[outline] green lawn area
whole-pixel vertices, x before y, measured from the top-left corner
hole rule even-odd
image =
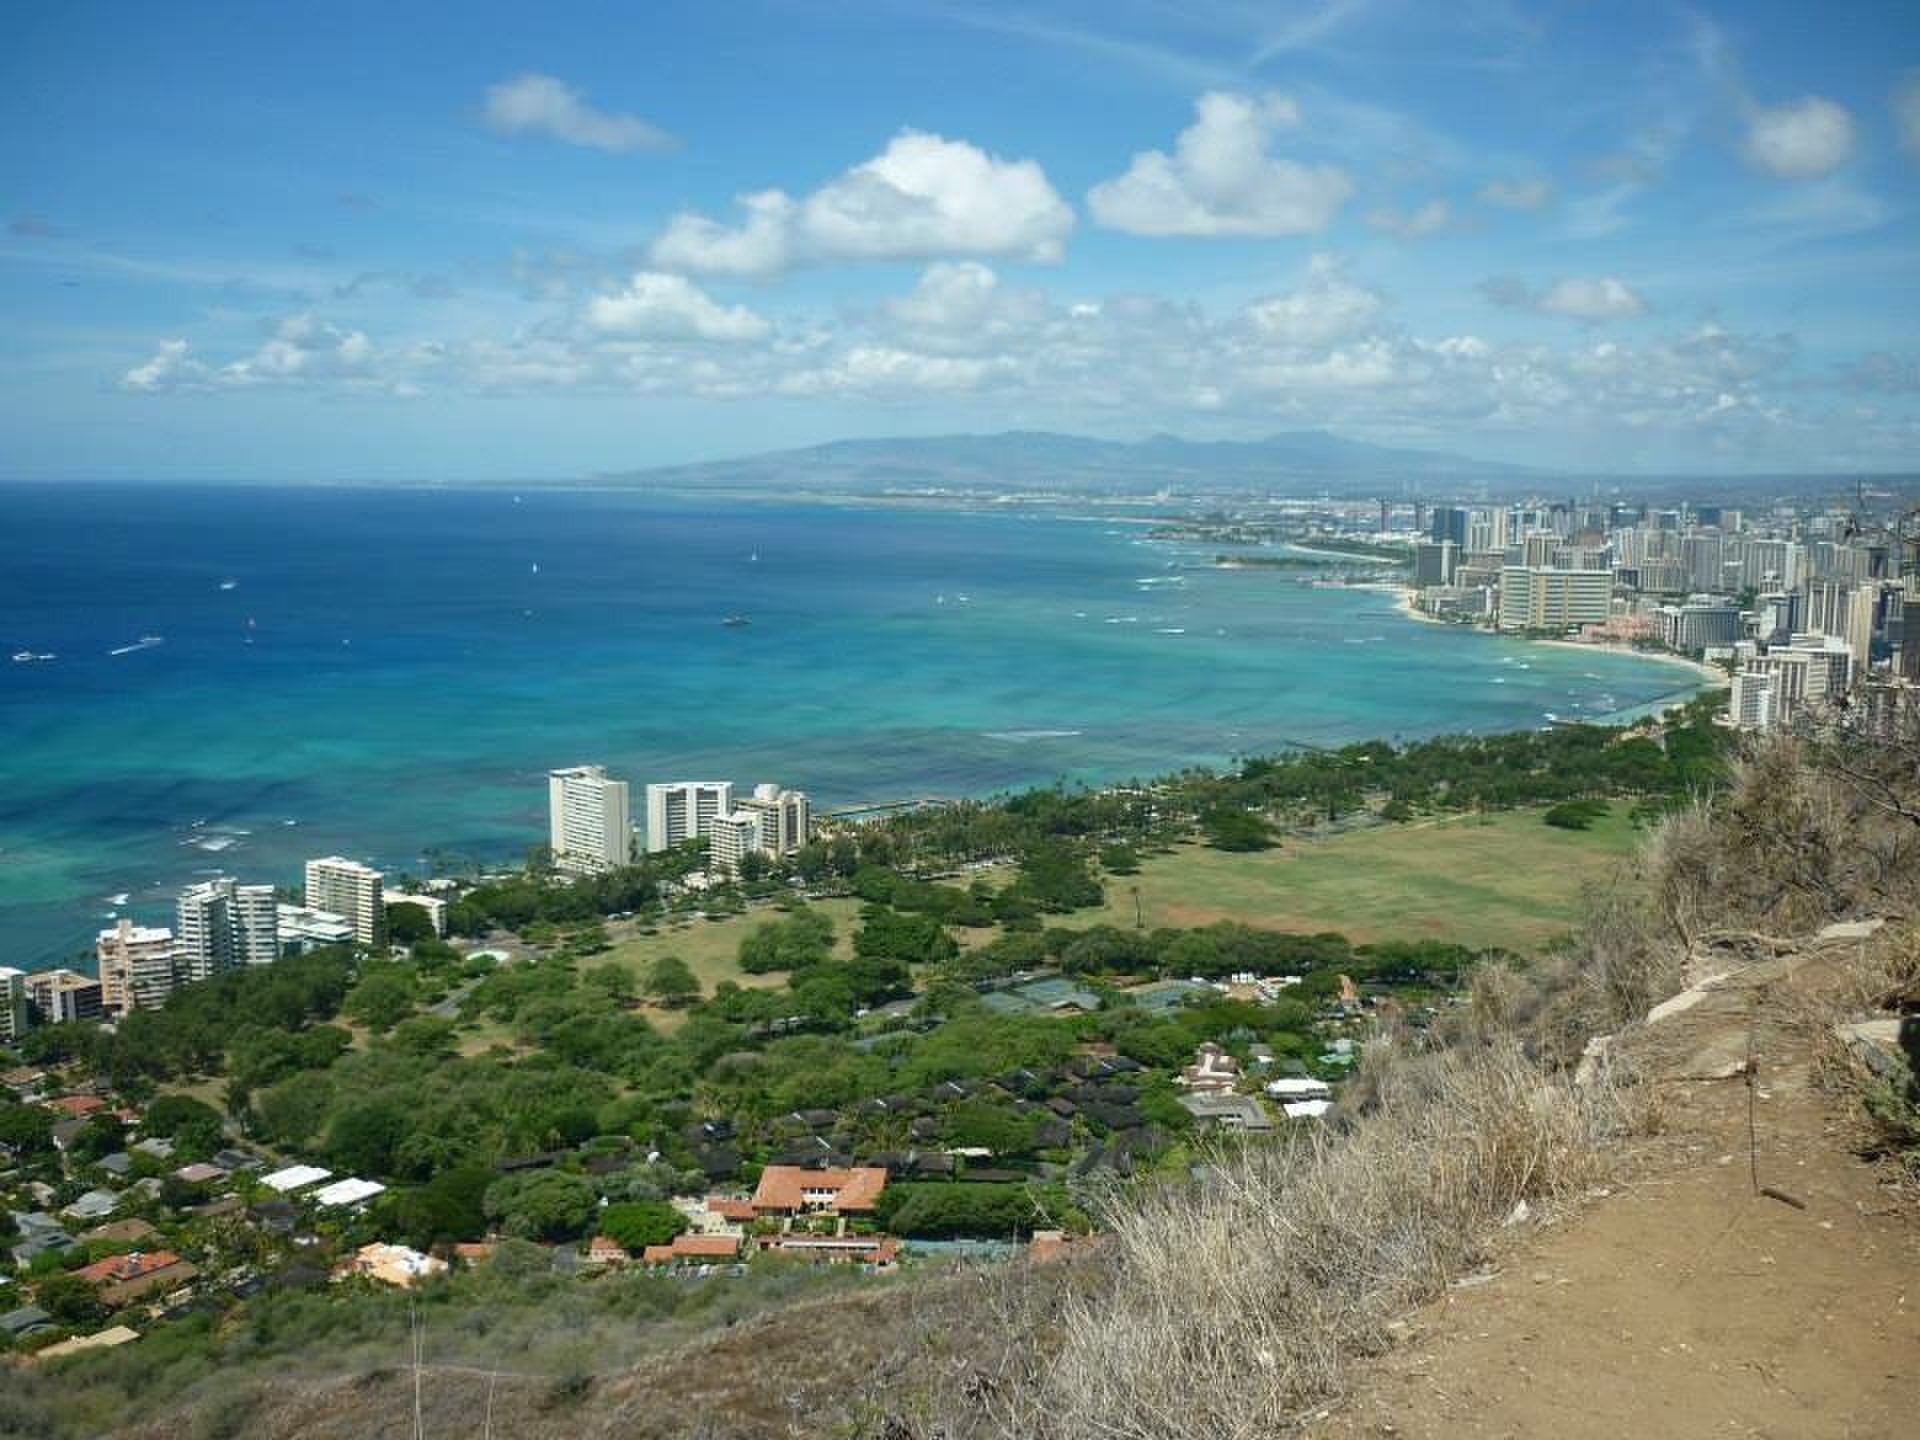
[[[655,959],[671,953],[686,963],[701,983],[703,994],[710,996],[721,981],[729,979],[745,987],[773,987],[786,983],[784,972],[753,975],[741,971],[736,961],[741,940],[762,924],[781,918],[784,912],[772,907],[756,907],[741,915],[714,921],[701,919],[662,925],[654,936],[635,933],[619,938],[609,952],[591,957],[586,964],[620,963],[642,980]],[[861,903],[851,899],[829,899],[813,903],[813,907],[833,920],[836,952],[845,957],[851,957],[851,941]],[[664,1011],[650,1005],[643,1008],[649,1020],[664,1029],[674,1029],[683,1017],[680,1012]]]
[[[1293,841],[1264,852],[1233,855],[1193,843],[1143,861],[1140,875],[1106,877],[1107,905],[1052,922],[1075,926],[1105,923],[1130,929],[1135,923],[1134,886],[1148,927],[1203,925],[1223,920],[1299,932],[1339,931],[1355,942],[1427,938],[1524,950],[1565,931],[1574,917],[1583,880],[1605,876],[1630,859],[1639,839],[1623,802],[1584,832],[1547,827],[1538,808],[1383,826],[1317,841]]]

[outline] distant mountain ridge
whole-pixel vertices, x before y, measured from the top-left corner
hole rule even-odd
[[[1383,483],[1406,479],[1520,480],[1543,472],[1441,452],[1380,446],[1319,431],[1283,432],[1252,441],[1196,441],[1162,433],[1130,443],[1039,430],[1002,433],[854,439],[711,462],[624,472],[599,478],[621,484],[734,488],[777,482],[784,487],[810,489],[969,488],[1129,491],[1190,487],[1263,489],[1312,483],[1316,488],[1378,491]]]

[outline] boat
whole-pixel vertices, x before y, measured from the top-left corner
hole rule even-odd
[[[219,587],[220,591],[230,591],[236,589],[239,581],[232,579],[226,579],[220,582]]]
[[[743,615],[734,614],[726,617],[721,624],[728,628],[742,628],[750,625],[751,621]]]
[[[156,635],[143,635],[135,642],[120,647],[116,647],[106,652],[111,656],[119,656],[155,647],[164,643],[164,637]]]

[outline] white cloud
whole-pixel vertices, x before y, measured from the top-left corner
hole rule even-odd
[[[700,274],[770,275],[794,263],[833,260],[887,260],[969,255],[1058,262],[1075,219],[1034,160],[1005,161],[966,142],[908,129],[894,138],[885,150],[798,200],[777,189],[740,197],[747,219],[734,228],[693,213],[676,214],[650,251],[655,265]]]
[[[1893,94],[1891,104],[1895,124],[1902,148],[1915,158],[1920,158],[1920,71],[1909,71]]]
[[[1482,186],[1477,194],[1484,203],[1508,209],[1537,210],[1551,203],[1555,192],[1552,183],[1538,177],[1514,180],[1493,179]]]
[[[996,348],[1047,323],[1053,314],[1045,296],[1036,291],[1008,289],[991,268],[977,262],[938,262],[928,267],[909,294],[885,301],[880,314],[886,329],[909,348],[940,353],[964,353]]]
[[[1328,255],[1314,256],[1302,287],[1288,294],[1258,301],[1247,308],[1246,317],[1258,335],[1264,339],[1291,346],[1321,346],[1353,338],[1368,331],[1378,320],[1384,305],[1380,296],[1349,281],[1338,262]]]
[[[1461,332],[1415,335],[1332,257],[1315,258],[1290,290],[1223,313],[1147,294],[1051,295],[1012,284],[977,262],[936,262],[892,300],[810,316],[783,315],[777,327],[741,308],[718,305],[682,279],[643,273],[599,307],[611,329],[593,324],[593,299],[542,300],[457,338],[373,337],[305,312],[281,321],[233,358],[202,358],[198,338],[170,338],[121,378],[128,391],[245,393],[270,386],[354,395],[574,393],[683,399],[825,398],[877,407],[936,405],[960,428],[1023,424],[1139,430],[1150,427],[1245,435],[1301,426],[1460,450],[1540,454],[1554,444],[1583,443],[1622,468],[1727,452],[1773,464],[1806,460],[1836,433],[1822,413],[1838,375],[1823,351],[1821,376],[1808,383],[1792,336],[1744,334],[1709,325],[1663,337],[1638,327],[1629,341],[1582,332],[1574,342],[1503,343]],[[1596,279],[1533,290],[1509,283],[1509,301],[1587,319],[1635,312],[1641,300],[1621,282]],[[1894,397],[1886,420],[1845,419],[1845,453],[1897,455],[1913,428]],[[1853,376],[1852,394],[1913,383],[1909,356]],[[687,336],[730,336],[730,343],[686,343]]]
[[[1405,213],[1389,207],[1378,208],[1368,214],[1365,221],[1370,227],[1389,233],[1404,241],[1411,241],[1437,232],[1447,226],[1452,219],[1450,207],[1445,201],[1436,199],[1428,202],[1411,213]]]
[[[733,229],[688,211],[675,215],[649,251],[653,263],[666,269],[727,276],[767,276],[785,269],[792,250],[791,225],[796,207],[793,199],[777,189],[741,196],[738,202],[748,215],[744,223]]]
[[[1569,278],[1558,281],[1537,299],[1535,308],[1547,313],[1589,320],[1611,319],[1641,314],[1647,309],[1644,300],[1621,280],[1611,277],[1594,278]]]
[[[1849,158],[1854,144],[1854,124],[1847,109],[1823,97],[1811,96],[1772,107],[1754,107],[1750,110],[1744,150],[1749,163],[1758,169],[1782,179],[1809,179],[1830,173]]]
[[[150,393],[173,389],[189,388],[204,381],[205,367],[189,356],[189,341],[181,338],[162,340],[155,353],[148,361],[125,372],[121,382],[125,388]]]
[[[870,394],[892,392],[945,392],[975,390],[993,373],[1010,369],[1007,361],[931,356],[883,345],[859,345],[849,348],[827,365],[797,371],[780,379],[776,388],[782,393],[792,395]]]
[[[1640,315],[1648,308],[1643,298],[1622,280],[1612,277],[1572,277],[1561,279],[1542,291],[1536,291],[1517,278],[1502,276],[1485,281],[1480,289],[1487,299],[1496,305],[1594,322]]]
[[[649,340],[696,340],[726,342],[754,341],[765,338],[772,328],[766,320],[744,306],[722,306],[680,275],[644,271],[633,274],[625,288],[614,294],[595,297],[587,306],[586,321],[593,331],[603,336]]]
[[[896,137],[883,152],[813,194],[804,203],[801,229],[820,254],[838,257],[886,259],[955,254],[996,255],[1057,262],[1074,218],[1035,161],[1003,161],[969,144],[909,130]]]
[[[1173,156],[1157,150],[1137,152],[1124,175],[1094,186],[1087,199],[1094,217],[1108,227],[1143,235],[1224,236],[1233,235],[1274,236],[1310,233],[1325,229],[1354,190],[1350,178],[1336,166],[1306,164],[1269,153],[1274,132],[1299,125],[1298,106],[1281,96],[1254,97],[1218,91],[1205,94],[1196,103],[1196,121],[1178,136]]]
[[[483,115],[489,127],[503,134],[543,134],[570,144],[613,152],[667,149],[674,143],[670,135],[635,115],[600,111],[585,103],[577,91],[551,75],[529,72],[488,87]]]

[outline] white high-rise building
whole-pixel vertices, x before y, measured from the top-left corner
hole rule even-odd
[[[743,858],[749,853],[763,852],[760,828],[762,816],[757,812],[742,810],[718,818],[714,821],[709,834],[709,867],[716,873],[727,876],[738,876]]]
[[[1873,587],[1814,579],[1806,584],[1805,628],[1810,632],[1832,637],[1845,643],[1857,668],[1864,670],[1869,657],[1877,592]]]
[[[734,811],[733,786],[731,782],[681,781],[649,784],[646,788],[646,851],[657,854],[689,839],[711,835],[715,821]]]
[[[278,927],[278,903],[272,885],[243,885],[230,878],[222,877],[189,887],[180,894],[177,904],[179,981],[201,981],[232,967],[271,964],[279,958]]]
[[[154,1009],[162,1006],[179,978],[181,960],[172,929],[137,926],[123,916],[114,928],[99,932],[96,942],[96,963],[101,986],[101,1005],[109,1015],[123,1015],[135,1009]]]
[[[751,813],[758,818],[758,848],[772,856],[789,856],[808,842],[811,828],[810,804],[805,792],[791,791],[774,784],[756,785],[753,795],[736,803],[735,813]]]
[[[1498,623],[1502,630],[1544,630],[1563,631],[1584,624],[1600,624],[1610,619],[1613,577],[1610,572],[1519,566],[1508,566],[1501,571],[1501,596]]]
[[[385,935],[383,884],[381,872],[363,864],[337,856],[310,860],[305,864],[305,901],[308,908],[340,916],[351,924],[353,941],[364,946],[379,946]]]
[[[1749,668],[1735,675],[1732,681],[1729,712],[1733,724],[1741,730],[1764,731],[1773,729],[1778,717],[1778,676],[1764,668]]]
[[[11,1044],[19,1040],[28,1028],[29,1018],[25,972],[11,967],[0,966],[0,1042]]]
[[[561,869],[581,873],[592,873],[630,864],[632,854],[628,783],[609,778],[602,766],[582,766],[550,771],[550,843],[555,864]]]

